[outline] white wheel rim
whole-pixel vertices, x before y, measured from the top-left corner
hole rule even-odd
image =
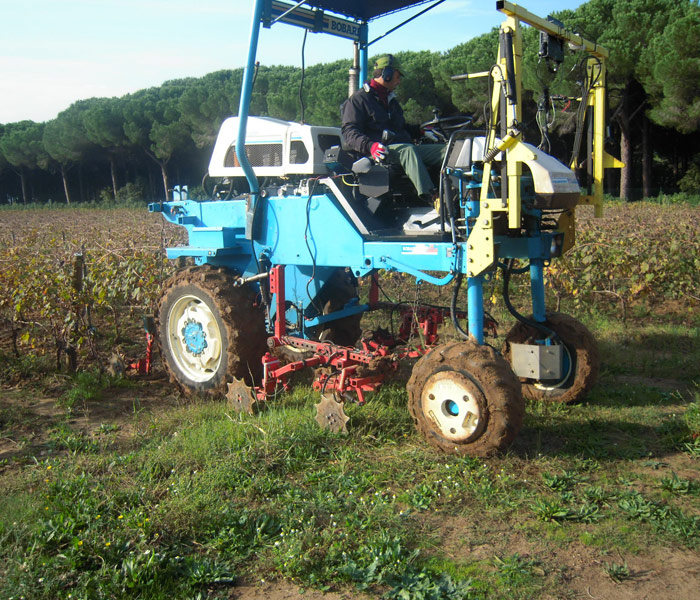
[[[482,421],[482,406],[479,400],[481,394],[475,383],[465,376],[455,371],[444,371],[436,373],[429,377],[422,391],[422,406],[425,416],[430,419],[443,437],[453,442],[463,442],[475,435]]]
[[[544,383],[540,380],[534,382],[534,388],[544,391],[551,391],[559,389],[569,380],[574,365],[571,354],[565,344],[562,344],[563,358],[565,368],[564,373],[561,378],[555,381],[551,381],[550,383]]]
[[[222,359],[222,335],[215,316],[209,306],[198,297],[191,295],[185,295],[178,299],[171,308],[168,314],[168,342],[172,357],[180,371],[190,380],[199,383],[209,381],[216,374]]]

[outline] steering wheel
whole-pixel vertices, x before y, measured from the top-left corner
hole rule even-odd
[[[469,125],[474,121],[473,117],[468,115],[459,115],[447,117],[440,117],[440,111],[434,108],[433,112],[435,116],[432,120],[425,122],[420,125],[421,131],[429,127],[434,132],[441,142],[447,142],[451,133]]]
[[[234,194],[234,179],[229,177],[221,178],[211,178],[207,172],[202,179],[202,187],[207,197],[213,200],[229,200]]]

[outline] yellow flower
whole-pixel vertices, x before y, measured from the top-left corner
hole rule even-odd
[[[120,514],[118,517],[118,519],[123,519],[123,515]]]
[[[50,466],[49,464],[47,467],[47,470],[51,470],[52,468],[51,464]]]
[[[105,547],[109,547],[111,544],[111,542],[106,542],[105,545]]]

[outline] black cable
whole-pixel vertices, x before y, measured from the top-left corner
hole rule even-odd
[[[491,106],[493,91],[492,87],[493,83],[493,72],[496,68],[500,71],[502,80],[503,78],[503,72],[499,65],[498,64],[491,66],[487,80],[487,87],[488,99],[484,106],[484,117],[486,126],[487,136],[489,135],[492,127],[496,127],[492,121],[495,117],[492,113],[492,106]],[[484,156],[488,153],[489,148],[484,148]]]
[[[499,267],[503,270],[503,296],[505,305],[511,314],[519,321],[527,325],[544,333],[549,338],[557,342],[562,343],[560,338],[557,333],[543,324],[527,318],[517,312],[510,301],[508,288],[511,273],[514,272],[513,267],[515,259],[509,259],[505,265],[499,263]]]
[[[514,262],[513,258],[510,262],[510,267],[508,263],[498,262],[498,267],[505,272],[506,269],[509,269],[510,274],[521,274],[529,271],[529,265],[515,269],[513,266]]]
[[[378,288],[389,303],[395,304],[395,303],[388,295],[379,283],[378,277],[377,276],[376,284]]]
[[[469,339],[469,334],[464,331],[459,323],[456,313],[456,308],[457,300],[463,277],[463,273],[459,272],[456,277],[450,306],[450,314],[453,325],[463,339]]]
[[[301,79],[299,89],[299,100],[301,111],[301,124],[305,124],[305,107],[303,97],[303,88],[305,76],[305,47],[308,31],[308,29],[305,29],[301,53]]]
[[[571,158],[568,164],[574,164],[580,153],[585,117],[588,107],[588,90],[586,84],[587,75],[583,73],[584,62],[583,59],[579,63],[579,81],[581,89],[581,101],[577,110],[576,117],[576,123],[575,136]]]
[[[588,108],[588,97],[600,78],[600,69],[597,69],[596,77],[590,82],[590,85],[586,85],[588,78],[587,73],[583,73],[584,67],[587,68],[587,61],[582,59],[579,63],[581,87],[581,102],[576,117],[576,128],[574,144],[571,159],[568,164],[575,164],[573,161],[579,157],[583,135],[583,128],[585,123],[585,119]],[[593,57],[597,62],[600,66],[600,59]]]
[[[548,153],[551,151],[551,144],[549,138],[549,128],[550,124],[549,119],[549,108],[552,103],[549,88],[548,86],[543,86],[543,92],[541,100],[537,104],[537,110],[535,119],[540,132],[541,138],[538,148]]]
[[[306,224],[304,234],[304,240],[312,262],[312,274],[306,284],[306,292],[311,304],[320,316],[323,314],[323,310],[318,307],[311,295],[309,287],[311,283],[315,278],[316,264],[314,252],[312,250],[309,243],[310,227],[310,205],[318,179],[313,179],[309,191],[309,195],[306,206]]]
[[[341,373],[341,370],[336,368],[336,369],[331,372],[327,377],[324,382],[320,391],[321,395],[325,394],[326,388],[327,385],[331,378]]]
[[[256,61],[254,66],[254,70],[253,79],[251,85],[251,93],[253,89],[254,89],[260,67],[260,62]]]

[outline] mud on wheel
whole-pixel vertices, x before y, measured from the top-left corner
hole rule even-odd
[[[407,386],[410,411],[417,429],[431,445],[444,452],[480,456],[487,456],[508,446],[514,439],[522,424],[525,408],[518,381],[507,362],[490,347],[478,345],[471,341],[459,341],[439,346],[424,356],[416,363]]]
[[[164,365],[172,381],[176,382],[187,392],[203,392],[213,394],[226,393],[226,383],[236,377],[251,383],[253,379],[258,381],[261,374],[261,358],[266,350],[266,335],[263,312],[254,305],[255,293],[248,287],[234,287],[234,279],[224,268],[206,266],[188,267],[177,272],[167,281],[159,304],[157,325]]]
[[[358,296],[357,282],[352,273],[339,267],[327,282],[318,298],[323,308],[323,314],[327,315],[342,309],[352,299]],[[329,322],[316,332],[321,341],[329,341],[342,346],[354,346],[362,333],[360,322],[362,317],[361,313]]]
[[[600,364],[600,356],[595,338],[587,328],[571,316],[561,313],[547,313],[545,325],[559,336],[563,345],[563,374],[559,380],[536,380],[521,378],[523,394],[525,398],[536,400],[545,400],[563,403],[570,403],[582,400],[594,384],[598,375]],[[546,338],[544,333],[519,321],[513,327],[506,336],[502,351],[505,358],[511,363],[510,343],[527,343]]]

